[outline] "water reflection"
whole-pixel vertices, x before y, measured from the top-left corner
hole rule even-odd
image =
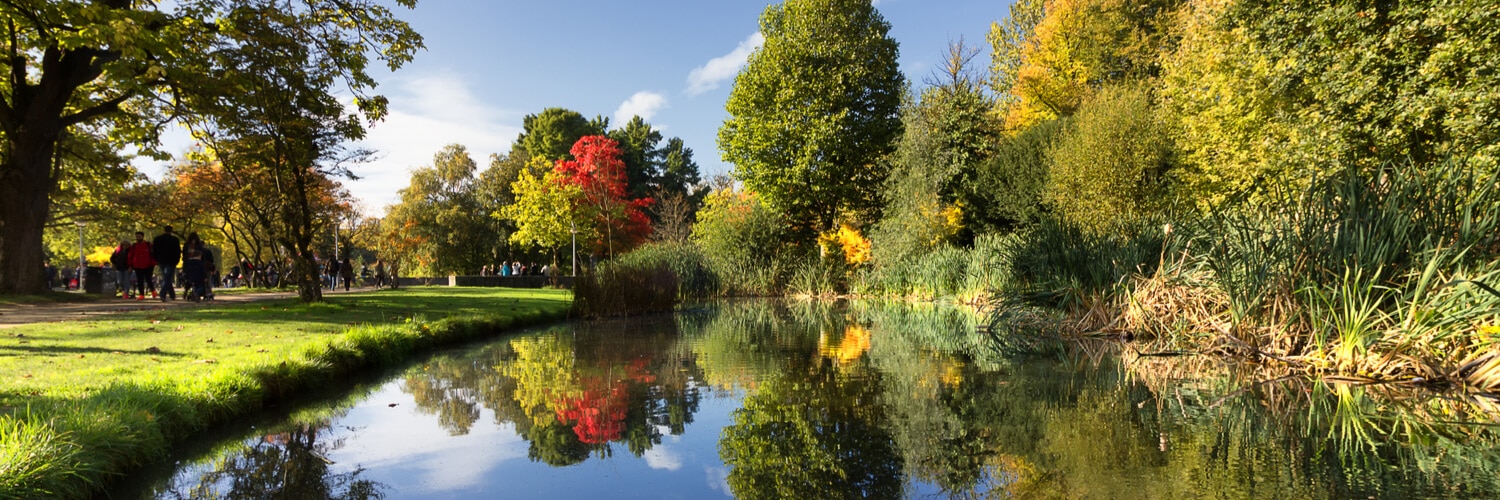
[[[1500,459],[1493,401],[1381,387],[1334,385],[1205,358],[1151,358],[1119,353],[1112,344],[1077,344],[1023,350],[995,347],[969,311],[949,307],[859,303],[848,306],[751,301],[653,319],[571,325],[435,357],[404,372],[371,399],[314,419],[290,419],[280,432],[232,442],[153,489],[157,498],[218,496],[338,498],[444,495],[486,497],[503,490],[530,497],[704,497],[728,493],[741,498],[865,497],[1174,498],[1178,497],[1409,498],[1493,496],[1500,492]],[[399,471],[417,459],[459,464],[464,481],[434,489]],[[445,440],[473,442],[453,448],[421,447],[388,436],[417,435],[424,421]],[[391,412],[414,405],[409,418]]]
[[[197,474],[178,474],[157,496],[167,498],[194,499],[227,498],[367,499],[382,498],[386,485],[360,477],[364,471],[360,469],[344,472],[332,471],[327,453],[342,446],[341,441],[327,437],[327,420],[311,424],[293,426],[282,431],[262,435],[216,460],[196,468]]]

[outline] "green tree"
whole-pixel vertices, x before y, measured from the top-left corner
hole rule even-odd
[[[1133,220],[1158,212],[1166,206],[1166,188],[1172,162],[1173,146],[1150,101],[1148,90],[1139,86],[1111,86],[1102,90],[1075,116],[1071,127],[1058,141],[1049,153],[1052,163],[1047,200],[1066,220],[1095,231],[1103,231],[1117,222]]]
[[[276,202],[273,215],[284,228],[273,237],[292,256],[300,297],[305,301],[321,300],[321,286],[313,255],[315,241],[337,217],[327,208],[340,209],[334,199],[338,190],[334,177],[353,177],[351,167],[369,159],[371,151],[345,148],[345,142],[364,137],[363,119],[379,114],[379,109],[368,109],[364,114],[349,111],[334,89],[348,87],[349,71],[341,61],[349,50],[362,50],[364,33],[346,33],[351,40],[331,35],[327,26],[347,16],[335,8],[346,4],[328,5],[331,11],[304,4],[293,6],[279,0],[246,0],[217,21],[228,39],[199,57],[198,78],[183,80],[183,104],[195,112],[187,121],[195,136],[206,145],[205,151],[227,169],[246,171],[258,169],[261,181],[275,187]]]
[[[640,198],[650,196],[661,174],[661,152],[657,146],[664,137],[640,116],[635,116],[623,127],[609,131],[608,137],[618,142],[621,153],[621,159],[624,163],[629,196],[633,198]]]
[[[523,119],[523,131],[515,141],[517,148],[526,151],[530,157],[552,160],[571,159],[570,150],[576,141],[584,136],[604,134],[608,126],[608,120],[600,116],[590,121],[578,112],[563,108],[547,108],[538,114],[528,115]]]
[[[425,244],[419,251],[426,255],[418,260],[425,263],[426,271],[440,275],[474,273],[497,257],[501,241],[491,218],[478,215],[486,213],[480,198],[480,185],[475,176],[477,165],[463,145],[450,144],[435,154],[431,166],[419,168],[413,172],[409,186],[400,191],[400,202],[390,208],[390,216],[415,222],[406,229],[415,233]]]
[[[791,0],[767,7],[759,22],[766,43],[750,55],[747,66],[737,77],[726,107],[730,116],[720,129],[718,142],[726,160],[734,164],[738,177],[778,212],[783,213],[804,238],[832,228],[840,215],[860,216],[879,207],[879,187],[887,175],[880,159],[892,151],[901,132],[899,105],[906,82],[897,65],[898,45],[888,34],[890,26],[867,0]]]
[[[107,131],[112,144],[154,147],[160,118],[171,113],[162,106],[181,103],[179,92],[212,67],[204,58],[218,49],[246,43],[235,25],[236,12],[259,10],[272,2],[223,2],[216,0],[187,0],[165,4],[127,1],[29,0],[0,4],[0,15],[10,28],[5,52],[11,70],[0,84],[0,130],[4,137],[0,182],[0,292],[38,292],[44,287],[40,270],[42,236],[59,176],[55,159],[59,141],[92,125]],[[384,114],[385,100],[369,93],[376,83],[365,71],[373,53],[394,69],[409,61],[422,39],[387,8],[371,0],[274,1],[279,19],[265,21],[277,27],[276,36],[316,30],[321,36],[307,41],[321,55],[321,70],[339,77],[367,118],[376,119]],[[399,4],[411,8],[416,0],[398,0]],[[232,86],[236,81],[220,78],[221,83]]]
[[[693,150],[685,146],[682,139],[673,136],[660,151],[662,161],[660,176],[658,183],[664,197],[674,194],[701,202],[702,197],[707,190],[693,191],[701,181],[699,167],[693,159]]]
[[[1262,102],[1234,102],[1235,107],[1275,119],[1270,139],[1249,134],[1248,140],[1278,140],[1288,136],[1292,147],[1316,152],[1309,159],[1275,152],[1273,159],[1307,169],[1315,164],[1364,167],[1393,162],[1428,166],[1448,157],[1470,158],[1478,168],[1492,168],[1500,162],[1500,71],[1499,17],[1492,2],[1481,0],[1384,2],[1326,1],[1287,3],[1238,1],[1229,3],[1210,25],[1217,36],[1236,36],[1233,57],[1264,65],[1245,68],[1239,63],[1229,68],[1249,72],[1242,88],[1262,87],[1269,106],[1257,109]],[[1199,155],[1212,150],[1213,142],[1191,148]],[[1264,170],[1274,172],[1284,168],[1274,164]]]

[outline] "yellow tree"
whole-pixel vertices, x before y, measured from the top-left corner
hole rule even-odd
[[[563,175],[554,169],[546,158],[538,157],[532,160],[530,165],[520,173],[512,188],[516,202],[501,208],[493,217],[514,220],[517,228],[509,237],[510,242],[517,245],[555,249],[569,244],[575,229],[587,242],[593,238],[593,225],[580,222],[572,204],[579,196],[578,187],[563,181]]]

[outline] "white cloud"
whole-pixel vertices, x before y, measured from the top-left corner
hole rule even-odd
[[[765,40],[763,35],[759,32],[755,32],[742,42],[732,51],[726,55],[711,59],[706,64],[692,70],[688,77],[689,86],[687,90],[688,94],[695,96],[719,87],[721,83],[733,77],[745,66],[748,56],[756,49],[762,46]]]
[[[662,445],[658,445],[645,452],[642,456],[649,467],[653,469],[676,471],[682,467],[682,459]]]
[[[484,169],[489,153],[506,151],[521,129],[518,116],[488,105],[471,91],[468,82],[461,75],[436,73],[396,80],[386,94],[390,101],[389,113],[384,120],[371,126],[361,145],[376,150],[380,155],[380,159],[354,169],[360,180],[344,182],[352,194],[378,215],[384,207],[397,201],[397,192],[409,184],[411,169],[431,164],[432,155],[450,142],[465,145],[476,162]]]
[[[648,121],[661,109],[667,107],[668,101],[665,95],[647,91],[641,91],[635,93],[618,107],[614,114],[614,123],[618,126],[622,126],[634,116],[639,116]]]

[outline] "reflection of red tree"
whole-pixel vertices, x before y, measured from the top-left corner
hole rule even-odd
[[[629,383],[654,383],[657,377],[646,370],[647,359],[638,359],[628,364],[622,377],[585,376],[578,379],[582,390],[574,397],[565,397],[557,400],[556,413],[559,421],[575,423],[574,432],[583,444],[600,444],[620,439],[625,427],[625,420],[627,412]]]

